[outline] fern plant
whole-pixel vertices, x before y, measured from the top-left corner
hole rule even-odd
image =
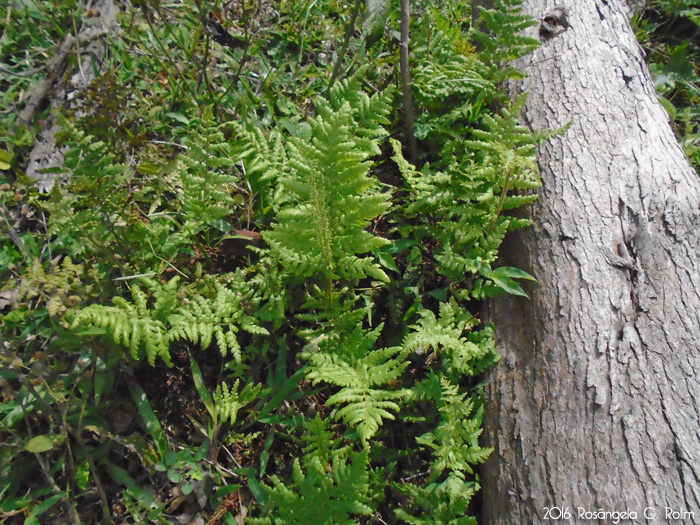
[[[249,523],[262,525],[277,523],[288,525],[315,523],[332,524],[354,524],[359,516],[366,516],[372,513],[369,494],[368,449],[348,455],[347,451],[333,452],[328,463],[323,462],[318,455],[305,455],[304,468],[298,457],[293,461],[291,483],[286,483],[276,476],[272,476],[272,485],[262,485],[258,490],[266,517],[249,520]]]
[[[254,385],[250,383],[240,388],[240,378],[230,387],[224,382],[220,383],[214,392],[213,399],[215,418],[216,422],[228,422],[232,425],[237,422],[238,414],[239,410],[248,404],[258,399],[262,389],[262,385]]]
[[[419,169],[406,161],[399,142],[392,140],[395,160],[408,186],[408,201],[401,211],[408,219],[423,214],[432,218],[416,227],[400,228],[404,236],[431,247],[429,257],[437,262],[436,270],[451,281],[466,283],[459,293],[460,298],[482,298],[500,290],[525,294],[513,278],[530,278],[525,273],[508,269],[493,274],[492,264],[497,260],[498,249],[507,232],[528,225],[528,221],[506,216],[503,212],[532,202],[537,196],[531,192],[539,186],[534,146],[540,138],[518,123],[517,116],[525,101],[524,95],[511,105],[502,108],[500,114],[491,114],[485,107],[499,98],[489,81],[476,96],[477,83],[467,88],[451,88],[452,77],[434,74],[433,66],[427,67],[427,72],[415,75],[424,79],[423,90],[434,94],[435,99],[442,100],[445,107],[431,99],[431,110],[424,112],[420,120],[424,129],[430,130],[431,159]],[[444,23],[431,30],[435,44],[432,53],[437,55],[449,45],[460,46],[463,38],[453,31],[441,32]],[[469,52],[469,56],[451,60],[456,64],[461,64],[461,74],[471,76],[476,83],[480,77],[473,71],[484,70],[485,65],[475,53]],[[470,135],[453,133],[456,125],[469,129]]]
[[[177,284],[180,277],[175,277],[163,286],[151,279],[142,277],[146,291],[136,284],[131,289],[133,303],[118,296],[113,298],[114,306],[94,305],[86,307],[77,314],[72,323],[73,328],[81,327],[103,329],[110,334],[116,344],[127,347],[133,359],[145,357],[152,366],[158,356],[167,364],[171,364],[167,335],[167,317],[174,312],[177,300]],[[148,291],[155,300],[150,304]]]
[[[170,346],[174,341],[185,339],[206,349],[214,342],[223,356],[230,354],[234,361],[241,362],[241,352],[237,334],[241,329],[250,334],[267,335],[268,331],[263,327],[247,312],[243,295],[217,281],[208,290],[206,286],[198,290],[190,286],[179,286],[180,277],[176,276],[163,284],[151,278],[139,277],[145,288],[135,284],[129,289],[133,302],[119,296],[114,297],[112,306],[94,304],[80,310],[72,320],[72,328],[93,329],[103,329],[110,335],[116,344],[129,348],[131,357],[136,360],[145,358],[152,366],[158,356],[170,366]]]
[[[424,393],[432,392],[434,397],[440,418],[436,428],[415,439],[418,444],[430,450],[433,458],[428,476],[423,485],[409,482],[394,483],[397,489],[412,499],[412,505],[395,509],[396,516],[404,522],[414,524],[447,523],[477,523],[474,519],[466,516],[471,499],[479,489],[479,484],[469,478],[474,474],[473,466],[487,460],[493,449],[481,447],[478,442],[483,414],[483,405],[476,410],[473,399],[447,378],[433,373],[425,382],[431,386],[424,389]]]
[[[252,189],[243,186],[243,172],[241,168],[249,144],[245,140],[230,141],[227,135],[234,132],[253,140],[255,135],[246,133],[238,126],[218,125],[208,107],[199,119],[192,119],[190,133],[182,139],[181,154],[170,160],[143,150],[136,164],[116,163],[116,157],[105,142],[98,141],[74,124],[62,118],[64,144],[68,149],[63,169],[68,175],[65,181],[54,186],[46,207],[51,216],[50,231],[62,239],[62,248],[92,260],[104,261],[105,271],[117,269],[124,276],[149,272],[155,267],[158,273],[176,268],[182,273],[186,266],[182,261],[195,256],[207,260],[207,249],[217,237],[241,225],[240,219],[233,225],[228,218],[240,216]]]
[[[172,84],[172,94],[192,87],[178,114],[159,105],[153,114],[168,116],[151,134],[135,138],[130,163],[85,131],[66,122],[68,180],[57,186],[47,206],[57,255],[70,254],[61,267],[52,312],[70,321],[70,335],[101,336],[131,353],[135,377],[168,377],[164,403],[133,382],[130,386],[143,426],[162,458],[158,465],[172,480],[187,477],[199,498],[219,507],[218,517],[235,512],[239,496],[247,499],[252,523],[353,523],[371,520],[395,523],[472,523],[479,480],[475,470],[491,451],[479,444],[484,403],[478,375],[498,361],[492,327],[474,315],[475,301],[494,293],[525,293],[517,282],[530,277],[516,269],[498,267],[498,249],[507,232],[528,224],[509,215],[510,210],[533,201],[538,181],[533,157],[535,138],[516,123],[522,99],[512,103],[498,90],[499,81],[519,74],[502,66],[533,44],[517,34],[529,22],[518,10],[518,2],[501,0],[472,29],[470,5],[457,1],[422,3],[411,27],[413,85],[420,149],[414,163],[403,158],[400,105],[393,98],[395,48],[383,41],[382,26],[397,23],[397,3],[366,2],[367,21],[359,38],[348,28],[337,59],[339,80],[365,55],[378,60],[327,90],[327,77],[309,78],[328,57],[310,65],[308,42],[334,41],[341,32],[327,12],[333,2],[320,0],[294,15],[286,41],[281,30],[251,29],[248,9],[240,19],[252,39],[249,50],[211,48],[209,38],[183,38],[189,56],[205,46],[200,85],[193,86],[191,71]],[[125,500],[134,514],[167,521],[127,470],[107,460],[98,468],[76,466],[86,473],[108,471],[115,481],[127,485]],[[261,231],[262,241],[241,250],[224,246],[239,235],[231,230]],[[184,57],[165,27],[151,34],[162,52]],[[78,302],[79,278],[92,265],[100,267],[87,297]],[[217,25],[199,16],[196,3],[185,0],[183,7],[200,31]],[[179,388],[193,395],[177,421],[171,395]],[[97,424],[89,423],[97,439],[134,444]],[[208,446],[194,454],[189,443],[195,430],[203,434]],[[199,469],[207,450],[217,476],[205,477]],[[138,361],[175,365],[151,375]],[[155,3],[142,29],[158,15],[176,16]],[[237,486],[220,482],[236,462]],[[102,343],[83,338],[84,347],[104,355]],[[53,276],[36,273],[48,298]],[[14,312],[18,332],[28,333],[33,327]],[[228,90],[220,94],[211,81],[226,76]],[[296,94],[279,85],[279,79],[293,77]],[[271,67],[267,57],[285,57],[285,67]],[[10,408],[16,430],[23,407]],[[88,486],[66,483],[68,494]],[[277,39],[270,44],[257,35],[273,33]],[[224,269],[215,258],[236,260]],[[152,463],[144,452],[138,455],[146,468]],[[198,98],[204,89],[217,103]],[[311,104],[310,92],[326,94]],[[34,399],[27,382],[23,399]],[[175,122],[186,125],[168,136]],[[182,451],[168,455],[170,443]],[[211,13],[221,22],[226,12]]]
[[[539,40],[522,34],[525,29],[538,23],[530,16],[522,13],[521,4],[523,0],[494,0],[491,9],[479,5],[479,14],[477,22],[470,30],[470,37],[481,46],[480,59],[488,67],[488,77],[495,82],[500,82],[508,78],[522,78],[522,73],[508,63],[527,54],[540,46]]]
[[[186,154],[179,157],[186,168],[180,173],[180,190],[183,230],[191,236],[208,227],[220,230],[224,234],[233,227],[224,219],[231,215],[235,205],[234,196],[241,177],[236,175],[234,167],[236,159],[233,145],[224,135],[224,125],[213,125],[212,116],[206,114],[197,127],[193,126],[191,133],[182,140],[183,144],[187,149]]]
[[[301,356],[308,360],[310,367],[307,376],[315,385],[322,381],[340,387],[339,391],[331,396],[325,403],[330,407],[342,405],[334,414],[355,430],[365,445],[377,432],[384,419],[393,420],[400,408],[399,401],[408,394],[410,390],[391,387],[402,375],[408,363],[402,350],[398,347],[375,349],[375,344],[384,325],[378,327],[370,331],[357,327],[349,333],[325,339],[319,337],[306,347]]]
[[[369,156],[379,154],[378,141],[387,134],[380,125],[388,123],[387,116],[390,110],[391,90],[369,97],[357,89],[359,74],[354,79],[332,89],[329,103],[319,99],[317,103],[318,116],[311,122],[311,141],[293,137],[289,144],[289,171],[281,175],[280,186],[289,191],[290,195],[277,195],[277,219],[273,229],[262,234],[270,246],[270,252],[290,272],[301,277],[320,277],[328,281],[341,279],[355,281],[368,276],[384,281],[390,279],[372,257],[362,255],[386,245],[387,241],[366,231],[369,222],[387,210],[390,205],[389,196],[378,191],[376,181],[367,176],[371,165]]]

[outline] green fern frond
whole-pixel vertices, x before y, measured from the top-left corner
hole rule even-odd
[[[409,199],[403,210],[408,218],[428,214],[434,221],[423,227],[423,233],[439,241],[439,247],[430,254],[439,263],[438,271],[453,281],[462,281],[467,273],[487,277],[498,256],[498,250],[507,232],[528,224],[528,220],[519,220],[502,214],[502,212],[535,201],[536,195],[531,191],[540,185],[535,158],[534,146],[538,139],[517,122],[517,115],[526,98],[520,97],[512,106],[503,108],[499,115],[482,115],[480,129],[473,129],[472,138],[452,140],[453,146],[443,152],[443,160],[432,165],[427,164],[419,171],[403,158],[399,144],[393,141],[394,157],[409,187]],[[457,159],[454,143],[461,146],[461,161]],[[494,286],[488,289],[496,293],[503,288]]]
[[[115,343],[129,348],[133,359],[139,359],[145,356],[150,364],[154,364],[156,357],[160,356],[166,363],[170,364],[169,346],[172,341],[184,339],[207,349],[214,341],[222,355],[231,355],[236,362],[242,361],[241,350],[236,334],[242,329],[250,334],[261,335],[270,334],[247,310],[245,303],[246,296],[236,289],[225,286],[222,282],[214,281],[209,292],[203,289],[194,294],[188,287],[181,288],[179,284],[180,279],[177,275],[164,284],[149,278],[140,278],[144,288],[136,284],[130,288],[132,302],[120,296],[112,299],[114,306],[92,305],[80,311],[72,322],[72,328],[83,327],[103,328],[111,334]],[[189,295],[189,299],[181,299]]]
[[[392,484],[396,489],[411,499],[411,504],[396,508],[394,512],[397,518],[403,523],[414,525],[477,525],[477,519],[468,515],[469,506],[472,498],[480,488],[478,484],[472,481],[466,481],[460,472],[452,472],[443,483],[431,483],[424,487],[409,483],[398,483]]]
[[[168,318],[171,328],[169,335],[170,340],[185,339],[206,348],[215,340],[222,356],[231,355],[236,362],[241,362],[241,349],[236,336],[240,328],[252,334],[268,335],[268,331],[257,323],[255,319],[247,313],[244,303],[244,296],[216,281],[214,287],[216,293],[213,297],[197,294]]]
[[[379,153],[377,141],[387,133],[380,126],[389,110],[389,94],[378,94],[370,98],[359,92],[355,98],[358,109],[354,109],[348,101],[335,110],[326,102],[319,99],[317,109],[318,115],[311,123],[312,141],[293,138],[289,145],[289,166],[293,170],[284,175],[280,183],[290,194],[278,202],[277,223],[272,230],[263,234],[273,254],[288,269],[302,277],[317,275],[333,280],[342,279],[355,280],[370,276],[387,282],[388,276],[371,257],[359,257],[389,243],[384,239],[365,231],[370,222],[390,207],[389,196],[378,191],[376,181],[368,175],[370,164],[368,158]],[[333,89],[331,95],[340,93],[349,86],[347,80],[337,89]]]
[[[220,383],[215,390],[213,397],[215,414],[218,421],[227,421],[232,425],[236,423],[239,410],[245,406],[258,398],[262,390],[262,384],[254,385],[248,382],[239,392],[240,384],[240,379],[237,379],[233,386],[229,388],[226,383]]]
[[[382,324],[374,330],[367,331],[358,326],[350,333],[337,339],[324,339],[318,340],[307,346],[301,356],[309,361],[308,377],[314,386],[323,381],[341,388],[325,402],[328,406],[342,405],[334,415],[356,429],[362,441],[366,443],[378,430],[384,419],[394,419],[395,413],[399,411],[399,403],[410,391],[406,389],[399,389],[391,386],[400,378],[408,363],[400,347],[372,349],[382,329]]]
[[[466,474],[473,474],[472,466],[484,462],[492,452],[492,449],[480,447],[478,443],[483,415],[483,406],[475,412],[473,402],[466,393],[462,393],[457,385],[451,383],[447,378],[432,374],[431,379],[433,394],[432,398],[437,402],[440,417],[440,421],[435,429],[417,438],[418,443],[431,450],[433,458],[428,478],[422,486],[411,483],[395,483],[395,488],[411,498],[411,504],[395,510],[397,517],[407,523],[428,525],[434,523],[448,524],[477,523],[474,519],[467,515],[471,498],[479,489],[478,484],[472,481],[466,481]]]
[[[350,452],[350,446],[342,447],[340,445],[342,440],[336,436],[336,434],[328,429],[328,422],[316,413],[315,418],[305,423],[304,427],[306,431],[300,438],[305,445],[303,451],[307,457],[316,457],[323,463],[329,463],[334,455],[339,457]]]
[[[179,159],[187,169],[181,171],[182,205],[185,221],[184,226],[186,230],[195,234],[206,226],[213,226],[225,231],[227,230],[220,222],[225,217],[232,214],[235,203],[233,199],[234,188],[242,181],[231,172],[235,161],[232,145],[225,137],[221,128],[205,119],[193,132],[183,138],[183,143],[188,149]]]
[[[481,412],[473,415],[474,407],[472,400],[467,398],[467,394],[459,392],[459,388],[449,382],[446,378],[441,378],[441,385],[442,392],[438,404],[441,420],[436,429],[417,438],[418,443],[432,449],[434,460],[431,465],[431,479],[438,479],[445,470],[462,471],[473,474],[472,465],[484,462],[491,453],[492,449],[479,447],[478,439],[482,431],[481,426],[482,416]]]
[[[114,306],[91,305],[79,311],[70,326],[75,330],[79,327],[104,329],[111,336],[115,343],[128,348],[133,359],[137,360],[146,357],[150,365],[154,365],[158,356],[167,364],[171,365],[168,336],[167,319],[174,307],[173,298],[179,277],[175,277],[163,286],[153,280],[142,278],[143,283],[156,299],[154,306],[149,306],[149,297],[138,284],[131,288],[133,303],[121,297],[113,297]]]
[[[245,127],[237,122],[230,123],[235,133],[235,152],[234,163],[242,165],[246,181],[251,184],[251,190],[261,199],[260,206],[263,207],[267,205],[270,189],[280,176],[287,157],[284,148],[281,135],[271,131],[267,137],[260,128],[256,126]]]
[[[522,34],[524,30],[538,22],[530,16],[523,14],[520,6],[523,0],[494,0],[491,10],[480,5],[479,19],[471,31],[473,39],[481,45],[480,58],[490,66],[490,76],[499,81],[508,78],[518,78],[522,76],[514,67],[504,67],[509,62],[528,54],[540,46],[540,42],[536,39]],[[479,28],[485,27],[488,32],[482,32]]]
[[[465,331],[470,329],[478,323],[477,319],[463,310],[453,302],[441,302],[440,307],[440,315],[437,319],[431,310],[420,310],[421,319],[412,327],[413,331],[406,336],[403,342],[403,349],[408,352],[423,354],[431,352],[440,359],[441,365],[450,377],[456,377],[475,374],[474,363],[488,356],[492,351],[489,345],[473,342],[464,336]]]
[[[372,514],[368,494],[369,483],[368,450],[365,449],[347,458],[335,453],[331,465],[324,464],[317,456],[305,457],[304,470],[298,458],[294,460],[291,483],[286,483],[276,476],[271,477],[272,485],[261,485],[266,503],[263,514],[270,517],[249,520],[253,524],[277,523],[287,525],[307,525],[311,523],[348,524],[356,523],[356,517]]]

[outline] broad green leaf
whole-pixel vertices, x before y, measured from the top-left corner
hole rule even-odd
[[[533,281],[537,280],[532,276],[526,272],[517,268],[511,267],[499,267],[491,272],[489,276],[493,278],[493,276],[498,278],[507,277],[515,279],[525,279]]]
[[[148,399],[142,387],[134,382],[130,382],[129,387],[133,398],[136,404],[147,431],[153,439],[159,454],[162,458],[168,452],[168,444],[163,432],[161,424],[152,408]]]
[[[28,452],[37,453],[45,452],[52,449],[56,446],[59,445],[65,441],[65,436],[53,434],[47,434],[43,435],[35,436],[24,447]]]
[[[216,413],[214,403],[210,393],[205,386],[203,377],[200,368],[191,353],[189,355],[193,378],[196,388],[207,410],[213,419],[216,419]]]
[[[380,264],[385,268],[395,272],[400,273],[395,263],[393,257],[389,253],[385,252],[378,252],[377,255]]]
[[[188,118],[181,114],[172,112],[169,112],[165,115],[189,127],[190,121]]]
[[[11,163],[13,156],[9,151],[0,148],[0,170],[9,170],[11,166]]]
[[[78,468],[75,477],[77,486],[81,491],[85,491],[87,489],[90,479],[90,470],[88,461],[84,461]]]
[[[672,120],[676,118],[677,111],[675,107],[669,100],[662,96],[657,95],[658,100],[667,112]]]
[[[519,296],[528,297],[527,293],[522,289],[518,283],[511,279],[507,277],[498,278],[496,277],[491,277],[491,278],[495,285],[508,293],[512,295],[517,295]]]

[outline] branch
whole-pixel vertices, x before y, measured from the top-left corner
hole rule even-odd
[[[61,45],[56,54],[45,66],[46,73],[34,88],[24,108],[19,115],[19,122],[23,123],[25,126],[30,127],[36,112],[44,99],[53,85],[60,76],[68,56],[76,41],[76,39],[72,34],[68,34]],[[79,38],[77,40],[79,45],[84,43],[93,41],[105,35],[107,31],[99,31],[87,37]]]
[[[328,89],[330,91],[338,75],[339,75],[343,60],[347,51],[351,37],[354,32],[357,17],[359,13],[362,2],[362,0],[356,0],[353,9],[350,20],[346,28],[343,43],[338,53],[330,79]]]
[[[405,112],[406,132],[408,136],[410,152],[409,156],[411,163],[415,163],[417,155],[417,141],[414,133],[415,113],[411,92],[411,78],[409,60],[409,35],[410,13],[410,0],[401,0],[401,30],[400,53],[400,65],[404,108]]]
[[[26,105],[19,115],[19,121],[29,127],[39,106],[58,77],[74,44],[75,38],[72,34],[68,34],[65,38],[57,53],[46,65],[46,73],[33,90]]]

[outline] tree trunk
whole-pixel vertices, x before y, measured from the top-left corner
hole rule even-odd
[[[543,183],[539,200],[529,211],[536,225],[513,236],[503,250],[503,264],[529,270],[539,281],[528,290],[532,299],[501,297],[488,305],[487,317],[496,322],[499,350],[504,358],[490,376],[485,442],[496,450],[482,470],[485,524],[575,523],[663,523],[700,523],[700,181],[673,135],[666,112],[657,101],[643,54],[629,23],[632,0],[578,0],[569,2],[565,11],[557,10],[563,3],[550,0],[524,0],[523,11],[546,22],[529,30],[543,45],[519,64],[530,76],[516,86],[531,93],[522,118],[532,129],[559,128],[574,119],[569,131],[542,144],[538,151]]]

